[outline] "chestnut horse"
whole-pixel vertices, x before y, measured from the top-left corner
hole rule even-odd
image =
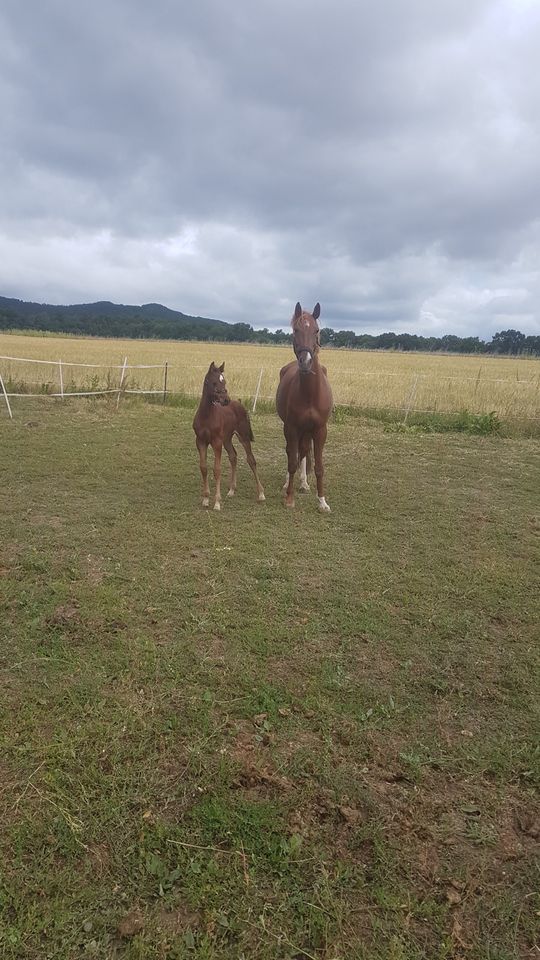
[[[225,363],[218,367],[212,362],[204,380],[202,396],[193,424],[200,461],[203,489],[202,506],[209,507],[210,491],[208,481],[207,458],[208,445],[212,446],[214,453],[214,475],[216,487],[214,509],[221,510],[221,467],[222,447],[224,446],[228,454],[231,466],[231,476],[228,496],[233,497],[236,489],[237,455],[232,439],[235,434],[245,449],[248,463],[254,475],[257,489],[258,500],[262,502],[265,498],[264,490],[258,478],[256,462],[250,445],[254,438],[248,414],[243,405],[239,401],[230,401],[223,372]]]
[[[320,315],[320,304],[316,304],[312,314],[302,310],[298,302],[291,322],[293,333],[293,348],[297,358],[281,369],[276,398],[277,411],[284,424],[288,465],[288,473],[284,489],[286,496],[285,502],[287,506],[294,507],[294,475],[300,464],[301,490],[309,490],[306,465],[310,459],[311,444],[313,441],[315,472],[320,511],[330,512],[324,493],[324,473],[322,456],[327,434],[327,422],[333,407],[333,399],[326,368],[319,363],[319,328],[317,322]]]

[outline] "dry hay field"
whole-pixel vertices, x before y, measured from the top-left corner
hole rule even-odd
[[[374,409],[405,409],[410,405],[412,410],[452,413],[465,409],[480,414],[494,412],[502,419],[540,419],[540,359],[324,349],[323,354],[330,376],[336,403]],[[291,347],[172,341],[153,341],[0,334],[0,355],[63,362],[64,389],[96,389],[104,386],[115,387],[118,383],[124,358],[128,357],[128,365],[168,363],[168,387],[170,391],[191,395],[199,395],[203,378],[210,361],[225,361],[228,384],[232,394],[243,398],[254,397],[261,369],[260,399],[273,399],[280,367],[292,357]],[[59,389],[58,367],[0,360],[0,371],[5,381],[11,383],[13,391],[54,392]],[[163,383],[163,369],[128,369],[127,387],[159,390]],[[103,368],[86,369],[67,365],[75,363],[104,364]]]

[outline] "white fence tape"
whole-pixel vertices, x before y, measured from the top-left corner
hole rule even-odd
[[[0,377],[0,401],[4,397],[10,417],[13,417],[8,398],[59,398],[101,396],[113,394],[117,396],[117,407],[122,394],[139,395],[162,395],[165,401],[167,394],[167,373],[180,368],[165,362],[157,364],[127,364],[127,358],[120,364],[87,363],[58,360],[48,360],[0,355],[0,361],[30,364],[40,364],[58,368],[58,376],[55,381],[60,387],[60,392],[21,393],[8,391]],[[407,413],[445,413],[445,411],[426,410],[415,408],[412,404],[419,381],[430,380],[464,382],[475,382],[479,385],[490,383],[506,383],[515,386],[536,386],[537,392],[540,388],[540,379],[496,378],[473,376],[460,377],[436,373],[425,373],[412,370],[407,373],[414,378],[414,391],[409,397],[405,405],[396,405],[392,409],[407,409]],[[66,392],[63,371],[67,367],[114,370],[121,371],[119,387],[84,391]],[[127,370],[161,370],[164,374],[164,387],[160,389],[134,389],[125,387]],[[340,368],[340,374],[349,374],[357,378],[377,377],[383,380],[390,377],[397,377],[404,379],[404,373],[377,371],[360,371],[353,368]],[[261,367],[252,409],[255,411],[257,400],[273,400],[275,396],[261,395],[260,389],[263,372]],[[523,417],[516,416],[512,419],[538,421],[540,417],[531,416]],[[29,384],[42,382],[26,378],[25,382]],[[183,395],[196,397],[200,395],[187,392]],[[197,368],[203,369],[203,365],[196,364]]]

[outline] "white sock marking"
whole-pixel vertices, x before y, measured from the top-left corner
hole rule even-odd
[[[330,512],[330,507],[327,503],[325,497],[319,497],[319,509],[323,512]]]

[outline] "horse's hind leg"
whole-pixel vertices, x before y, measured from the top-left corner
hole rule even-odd
[[[310,489],[307,477],[306,457],[304,457],[300,460],[299,467],[299,478],[300,484],[299,488],[301,492],[309,492]]]
[[[236,480],[237,476],[237,454],[231,439],[227,441],[224,440],[224,444],[231,464],[231,475],[228,493],[228,497],[234,496],[237,484]]]
[[[319,509],[323,512],[330,512],[330,508],[326,501],[324,494],[324,472],[322,454],[327,435],[327,428],[325,424],[314,436],[314,450],[315,472],[317,483],[317,488],[319,503]]]
[[[309,492],[310,489],[307,478],[307,460],[310,459],[310,454],[311,440],[302,438],[299,449],[299,469],[300,491],[305,492]]]
[[[257,498],[260,503],[266,500],[263,487],[258,476],[256,460],[253,454],[250,440],[238,434],[239,439],[243,446],[246,453],[247,461],[253,473],[256,485],[257,493]]]
[[[208,482],[207,453],[208,445],[197,439],[196,444],[199,452],[200,464],[200,468],[202,479],[202,503],[203,507],[208,507],[209,503],[210,491]]]

